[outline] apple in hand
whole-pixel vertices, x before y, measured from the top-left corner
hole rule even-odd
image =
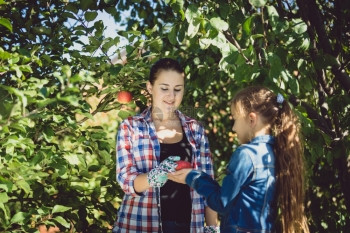
[[[126,104],[130,102],[132,99],[132,94],[128,91],[120,91],[117,95],[117,101],[122,104]]]
[[[174,169],[177,171],[185,168],[192,168],[191,164],[189,162],[180,160],[181,161],[176,161],[177,165],[178,166]]]

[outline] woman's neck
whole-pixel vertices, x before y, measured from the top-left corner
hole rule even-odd
[[[176,113],[174,112],[176,111],[170,112],[165,113],[161,111],[152,111],[152,114],[151,115],[153,120],[156,121],[161,121],[159,122],[165,121],[169,121],[178,120],[178,117]]]

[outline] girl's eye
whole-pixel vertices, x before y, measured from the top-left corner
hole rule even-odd
[[[180,89],[175,89],[176,92],[180,92],[182,90]]]
[[[162,91],[167,91],[169,89],[165,88],[161,88]]]

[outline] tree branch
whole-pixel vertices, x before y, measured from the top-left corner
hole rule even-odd
[[[299,106],[299,105],[305,109],[307,113],[309,118],[313,121],[318,128],[326,134],[330,136],[330,137],[334,139],[336,136],[335,132],[330,128],[329,127],[326,120],[322,116],[318,114],[316,110],[314,109],[308,104],[304,102],[303,102],[295,96],[293,95],[289,98],[290,104],[291,102],[293,106]]]
[[[335,51],[333,50],[327,34],[325,29],[324,22],[318,7],[315,0],[297,0],[297,3],[300,9],[302,17],[308,26],[308,32],[310,37],[314,42],[317,34],[318,45],[315,43],[316,54],[320,50],[336,58],[338,57],[339,54],[335,54]],[[348,95],[350,95],[350,78],[342,67],[340,63],[337,59],[338,63],[332,66],[332,71],[336,79],[339,83],[341,87],[345,90]],[[334,24],[335,25],[342,22],[335,21]],[[313,32],[313,28],[314,29],[316,33]],[[324,86],[325,90],[328,89]]]
[[[238,42],[237,41],[229,31],[223,31],[223,33],[226,39],[237,48],[239,52],[243,57],[245,59],[246,63],[253,66],[253,62],[248,59],[243,52],[243,51]]]

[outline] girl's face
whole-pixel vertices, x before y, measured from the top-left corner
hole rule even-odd
[[[171,70],[164,70],[159,72],[158,76],[153,85],[149,81],[147,84],[147,88],[149,92],[152,96],[152,106],[155,110],[159,111],[163,114],[169,114],[174,112],[181,104],[184,93],[184,74]]]
[[[240,144],[248,143],[251,139],[251,128],[250,126],[248,117],[244,116],[246,115],[241,112],[243,111],[238,111],[236,107],[232,105],[231,108],[231,113],[234,120],[234,124],[232,128],[232,129],[237,135],[238,141],[239,139]]]

